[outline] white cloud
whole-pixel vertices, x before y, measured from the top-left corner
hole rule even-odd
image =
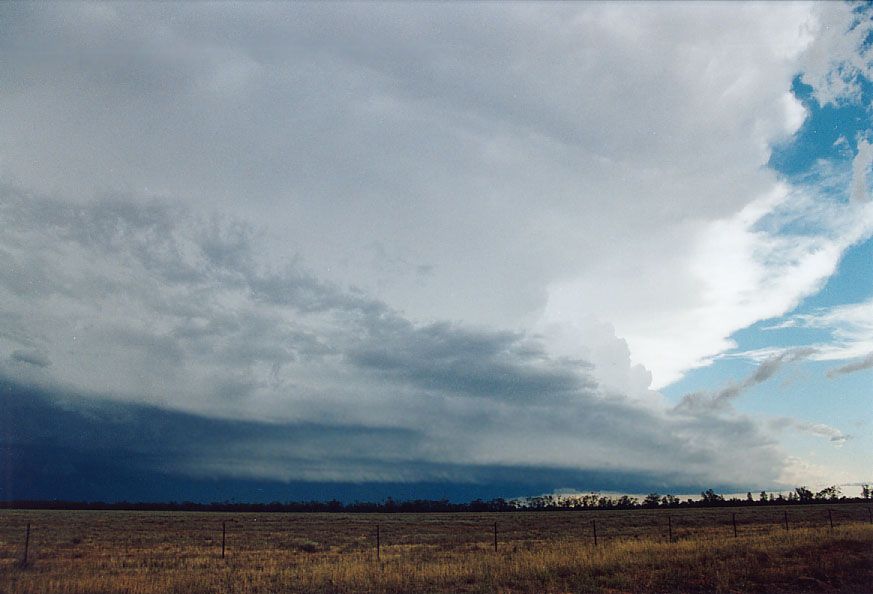
[[[798,486],[805,485],[812,488],[817,489],[836,484],[850,483],[856,480],[853,474],[842,469],[836,469],[827,464],[812,461],[796,456],[788,457],[787,463],[780,477],[780,482],[785,485],[791,485]]]
[[[828,331],[831,336],[830,341],[809,345],[816,349],[815,359],[825,361],[846,360],[867,357],[873,350],[873,299],[864,302],[844,305],[816,311],[812,313],[793,316],[786,321],[783,326],[810,328]],[[742,353],[743,356],[758,356],[766,354],[756,352]],[[855,364],[850,364],[845,367],[850,367]]]
[[[501,327],[528,327],[536,323],[553,287],[568,279],[583,279],[583,292],[567,322],[592,316],[611,323],[629,342],[633,357],[661,378],[674,377],[676,365],[646,360],[661,329],[645,327],[662,306],[694,298],[696,280],[686,275],[686,256],[702,229],[772,191],[776,179],[764,169],[772,142],[787,138],[803,119],[802,109],[788,93],[798,58],[812,40],[804,28],[816,17],[806,5],[603,5],[377,6],[225,7],[117,6],[111,10],[62,7],[63,19],[36,6],[9,8],[18,23],[7,49],[17,58],[4,86],[0,163],[6,178],[26,187],[82,200],[104,190],[163,195],[195,206],[225,209],[265,227],[278,260],[297,253],[327,278],[368,289],[418,320],[459,319]],[[387,252],[415,266],[433,266],[427,280],[399,271],[387,277],[363,247],[388,239]],[[640,320],[613,313],[621,310],[640,309]]]
[[[801,421],[793,418],[782,417],[782,418],[773,419],[770,423],[770,427],[775,430],[782,430],[788,428],[804,433],[825,438],[837,448],[842,447],[852,436],[844,433],[840,430],[827,424]]]
[[[860,77],[870,78],[873,71],[870,46],[865,43],[868,35],[873,28],[868,15],[863,12],[856,12],[857,4],[848,2],[834,2],[814,7],[817,18],[809,24],[806,33],[816,39],[803,54],[801,66],[804,82],[812,86],[814,95],[821,105],[850,101],[859,101],[861,97]]]
[[[873,229],[873,211],[868,203],[858,204],[823,203],[813,190],[776,185],[772,193],[750,203],[735,216],[710,222],[695,231],[683,257],[674,256],[657,282],[644,277],[624,282],[649,285],[598,307],[604,317],[615,320],[619,335],[627,338],[634,360],[642,361],[655,372],[655,388],[676,380],[688,369],[707,364],[717,355],[735,346],[729,335],[760,320],[780,316],[794,308],[802,298],[816,292],[834,272],[845,249],[869,237]],[[578,315],[587,308],[578,305],[598,296],[593,279],[556,284],[551,287],[549,308],[546,314],[556,317]],[[793,232],[785,230],[797,221],[814,221],[813,231]]]

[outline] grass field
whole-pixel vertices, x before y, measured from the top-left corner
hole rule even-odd
[[[873,529],[865,505],[787,507],[475,514],[253,514],[65,511],[0,511],[0,593],[125,593],[412,592],[786,592],[811,591],[873,592]],[[21,567],[27,522],[31,525],[27,566]],[[221,553],[223,523],[226,528],[225,557]],[[381,547],[377,560],[376,538],[377,525]],[[738,537],[734,537],[733,514],[736,513]],[[598,539],[594,544],[592,519],[596,524]],[[494,523],[499,545],[494,551]],[[787,510],[790,529],[783,527]]]

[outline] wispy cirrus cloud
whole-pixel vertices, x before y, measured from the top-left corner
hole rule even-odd
[[[845,365],[827,372],[829,377],[836,377],[843,374],[866,369],[871,350],[873,350],[873,301],[866,301],[815,310],[816,311],[791,316],[765,329],[768,330],[799,329],[811,329],[825,332],[829,335],[827,340],[821,340],[802,348],[808,348],[814,351],[809,358],[821,361],[851,361]],[[792,348],[774,346],[728,354],[731,357],[741,357],[759,361],[789,352]]]
[[[852,436],[836,428],[826,424],[801,421],[793,418],[785,417],[770,420],[769,426],[776,431],[780,431],[788,428],[808,434],[826,438],[836,447],[842,447]]]

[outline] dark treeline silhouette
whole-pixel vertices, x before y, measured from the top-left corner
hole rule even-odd
[[[455,503],[448,500],[416,500],[396,501],[390,497],[382,502],[365,502],[343,503],[337,500],[323,501],[253,503],[226,502],[200,503],[187,501],[181,502],[97,502],[50,500],[16,500],[0,501],[0,509],[105,510],[154,511],[251,512],[406,513],[473,512],[604,510],[629,509],[723,507],[784,505],[827,503],[857,503],[871,500],[873,489],[868,485],[862,485],[862,497],[845,497],[837,486],[831,486],[816,493],[805,487],[799,487],[787,494],[761,492],[755,496],[750,492],[743,498],[722,496],[711,489],[702,492],[700,498],[681,499],[669,494],[650,493],[641,499],[625,495],[609,496],[596,493],[567,495],[547,495],[508,500],[501,498],[486,500],[477,499],[466,503]]]

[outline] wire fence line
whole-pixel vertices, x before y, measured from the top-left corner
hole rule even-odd
[[[612,541],[637,539],[673,542],[691,538],[722,538],[760,535],[781,531],[811,528],[831,532],[846,524],[873,523],[873,508],[863,505],[813,506],[774,508],[711,508],[692,510],[649,510],[492,513],[362,514],[174,512],[13,511],[0,513],[0,563],[14,562],[26,566],[41,556],[82,547],[97,548],[135,557],[168,551],[199,556],[224,556],[280,550],[305,552],[360,553],[370,551],[377,561],[383,552],[412,548],[488,550],[500,551],[534,547],[547,541],[577,541],[599,546]]]

